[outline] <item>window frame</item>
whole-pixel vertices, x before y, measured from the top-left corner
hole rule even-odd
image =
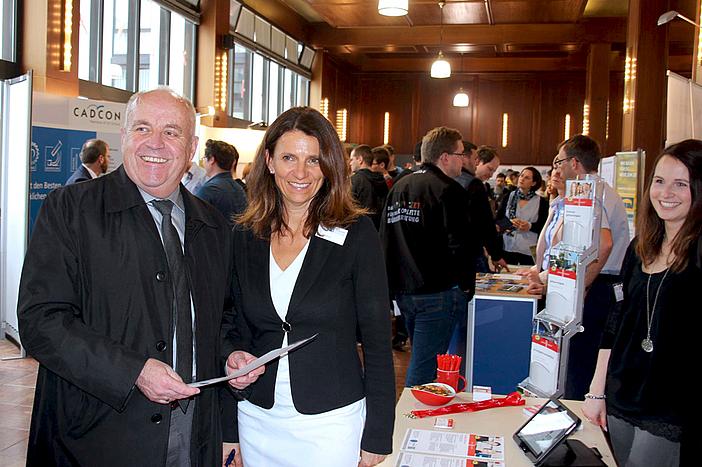
[[[0,79],[10,79],[18,76],[22,74],[19,44],[21,40],[22,34],[19,18],[21,12],[18,11],[20,6],[16,0],[8,0],[7,4],[3,5],[0,20],[3,24],[2,30],[4,34],[8,34],[8,40],[4,42],[4,48],[8,48],[9,56],[2,58],[7,50],[0,50]]]
[[[233,38],[229,52],[230,67],[232,71],[228,78],[228,115],[254,123],[262,121],[268,124],[272,123],[270,112],[270,101],[272,97],[277,100],[277,114],[279,115],[286,110],[284,102],[284,93],[288,91],[285,87],[285,71],[288,70],[292,73],[291,106],[309,105],[309,88],[311,80],[311,73],[303,74],[281,58],[273,56],[273,54],[261,49],[251,42]],[[250,58],[248,62],[248,71],[244,74],[250,78],[247,83],[245,78],[245,88],[244,93],[247,97],[241,116],[235,115],[234,95],[237,90],[234,89],[234,73],[237,47],[244,49]],[[261,120],[253,118],[253,102],[254,98],[252,82],[257,78],[253,76],[255,56],[259,56],[263,61],[263,72],[260,80],[263,86],[261,107],[262,105]],[[278,67],[278,90],[273,97],[270,92],[270,83],[271,63],[275,63]],[[307,86],[303,93],[305,102],[300,102],[300,79],[304,79]]]
[[[88,73],[87,80],[83,77],[79,80],[90,82],[96,85],[131,93],[139,91],[139,73],[141,69],[141,16],[142,0],[128,0],[127,25],[127,42],[125,84],[124,88],[112,86],[103,82],[103,73],[105,65],[103,58],[105,44],[104,35],[106,26],[104,10],[105,6],[105,0],[82,0],[90,2],[90,15],[88,61]],[[149,71],[158,73],[157,82],[161,85],[168,85],[170,78],[170,65],[172,14],[177,14],[185,19],[185,48],[189,53],[189,75],[183,77],[183,85],[182,94],[187,98],[193,100],[195,91],[197,44],[197,28],[199,24],[199,17],[193,13],[179,8],[174,8],[170,3],[158,0],[150,0],[159,7],[159,13],[160,17],[158,39],[158,69]],[[85,88],[95,92],[95,86],[86,85]]]

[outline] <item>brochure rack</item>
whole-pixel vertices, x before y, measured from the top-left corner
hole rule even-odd
[[[598,176],[586,175],[575,180],[567,180],[566,187],[562,240],[550,249],[546,307],[535,316],[533,326],[529,375],[520,385],[526,392],[541,397],[560,397],[564,391],[570,339],[577,333],[583,331],[582,317],[585,287],[585,273],[588,265],[598,257],[604,183]]]

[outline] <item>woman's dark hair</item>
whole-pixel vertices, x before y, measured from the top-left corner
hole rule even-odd
[[[702,141],[689,139],[666,148],[656,160],[641,201],[637,219],[637,234],[636,253],[642,260],[643,264],[651,264],[661,252],[665,231],[664,221],[658,216],[650,200],[649,194],[655,172],[655,168],[661,159],[666,156],[672,157],[682,163],[688,170],[690,182],[691,202],[690,210],[681,228],[673,239],[669,239],[671,243],[671,251],[675,256],[675,260],[670,266],[673,272],[680,272],[687,267],[691,249],[695,246],[702,233]]]
[[[527,166],[521,171],[528,170],[531,172],[533,185],[529,189],[530,192],[534,192],[541,188],[542,184],[542,180],[543,180],[541,175],[537,169],[531,166]]]
[[[251,229],[258,237],[267,238],[274,233],[282,234],[289,228],[285,221],[285,209],[280,192],[275,182],[273,174],[269,173],[266,159],[273,156],[277,142],[285,134],[291,131],[299,131],[309,136],[316,138],[319,143],[320,168],[324,177],[323,184],[310,203],[308,215],[304,227],[304,235],[309,238],[316,230],[320,224],[328,228],[347,226],[366,211],[355,204],[351,194],[349,168],[344,149],[335,130],[328,120],[316,110],[309,107],[296,107],[288,110],[282,114],[269,126],[257,151],[247,182],[249,204],[246,210],[237,220],[240,225]]]

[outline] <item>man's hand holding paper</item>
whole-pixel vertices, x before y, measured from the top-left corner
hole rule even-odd
[[[153,402],[164,404],[170,403],[175,400],[186,399],[200,392],[199,389],[191,387],[184,383],[179,375],[167,364],[153,358],[149,358],[146,362],[135,384],[147,398]]]

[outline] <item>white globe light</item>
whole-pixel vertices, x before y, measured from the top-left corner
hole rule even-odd
[[[403,16],[408,14],[408,0],[379,0],[378,5],[378,13],[385,16]]]
[[[451,67],[449,62],[444,59],[442,52],[439,52],[438,58],[434,61],[432,65],[430,74],[432,78],[447,78],[451,76]]]
[[[469,97],[461,88],[458,93],[454,96],[453,101],[453,106],[458,107],[468,107],[469,103]]]

